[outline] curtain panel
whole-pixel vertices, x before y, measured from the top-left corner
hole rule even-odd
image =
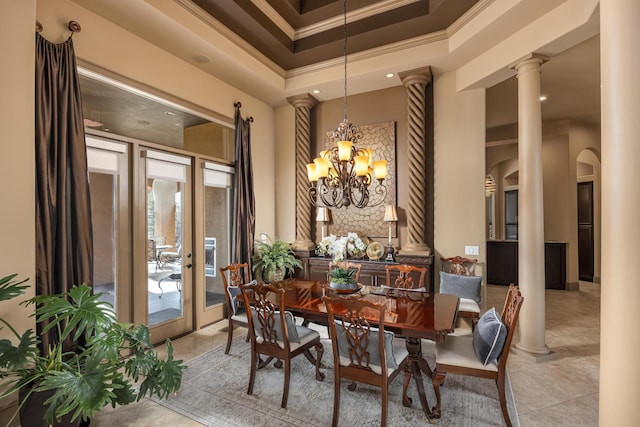
[[[235,114],[235,174],[233,224],[232,255],[234,263],[247,263],[251,266],[251,261],[255,232],[255,204],[250,139],[250,126],[251,118],[243,119],[240,113],[240,103],[236,103]]]
[[[61,44],[51,43],[36,32],[35,109],[36,187],[36,295],[63,293],[74,285],[85,283],[92,286],[93,272],[93,239],[86,150],[80,92],[73,43],[71,37]],[[41,336],[41,349],[46,350],[53,337]],[[37,333],[41,335],[41,324]]]

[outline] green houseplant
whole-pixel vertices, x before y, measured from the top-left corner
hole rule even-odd
[[[277,238],[272,239],[268,236],[266,241],[256,241],[252,261],[252,270],[255,276],[267,283],[271,283],[279,281],[288,275],[294,273],[296,267],[301,268],[303,263],[296,257],[295,253],[291,248],[289,244]]]
[[[39,339],[31,328],[21,335],[0,315],[0,325],[8,329],[17,342],[15,346],[11,339],[0,339],[0,376],[2,389],[1,400],[19,390],[21,396],[20,408],[33,396],[42,393],[47,395],[41,416],[49,425],[65,416],[73,421],[87,420],[107,405],[124,405],[140,400],[146,396],[157,396],[162,399],[179,390],[184,366],[181,360],[174,360],[171,342],[167,340],[167,358],[162,360],[152,348],[148,326],[119,323],[111,305],[99,300],[100,294],[92,295],[91,288],[84,284],[71,288],[66,294],[37,296],[21,303],[35,306],[34,315],[37,323],[44,325],[43,332],[55,331],[58,341],[50,346],[47,354],[41,354],[38,347]],[[0,301],[12,299],[24,293],[26,279],[18,281],[13,274],[0,279]],[[69,342],[74,349],[69,350]]]

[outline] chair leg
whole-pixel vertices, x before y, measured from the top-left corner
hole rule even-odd
[[[228,354],[230,350],[231,345],[233,336],[233,325],[230,321],[229,323],[228,330],[227,344],[226,345],[225,354]]]
[[[318,343],[315,347],[316,351],[316,361],[315,365],[316,375],[316,380],[321,381],[323,381],[325,377],[324,373],[320,371],[321,365],[321,360],[323,356],[324,350],[322,343]]]
[[[284,363],[285,367],[284,380],[284,384],[282,400],[281,405],[282,408],[286,408],[288,399],[289,387],[290,379],[291,359],[287,358]]]
[[[505,382],[505,373],[499,373],[497,380],[496,378],[496,383],[498,390],[500,403],[502,411],[503,416],[507,427],[511,427],[512,426],[509,415],[508,410],[506,399]]]
[[[383,383],[382,384],[381,417],[381,427],[386,427],[387,423],[388,401],[388,380],[385,379]]]
[[[432,408],[433,416],[436,418],[440,418],[441,414],[441,402],[440,385],[445,381],[446,372],[437,371],[437,366],[433,373],[432,381],[436,397],[436,406]]]
[[[250,376],[247,394],[251,395],[252,394],[255,381],[255,377],[257,368],[257,354],[252,347],[251,356],[251,365]]]
[[[333,410],[332,427],[337,427],[338,425],[339,414],[340,396],[340,379],[337,371],[335,371],[334,382],[334,401]]]

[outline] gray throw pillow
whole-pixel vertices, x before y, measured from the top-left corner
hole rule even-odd
[[[370,359],[369,358],[369,363],[373,365],[381,366],[381,357],[379,353],[379,328],[370,327],[368,351]],[[399,367],[395,358],[393,346],[394,334],[393,332],[384,330],[384,348],[385,350],[387,369],[395,369]],[[335,319],[339,352],[341,357],[349,358],[349,345],[346,338],[346,331],[342,325],[342,321]]]
[[[478,303],[481,303],[481,288],[482,276],[467,276],[452,274],[441,271],[440,274],[440,293],[443,293],[456,295],[461,298],[471,299]]]
[[[497,360],[503,350],[507,334],[507,329],[500,316],[493,307],[480,317],[473,334],[473,345],[475,353],[479,361],[485,366]]]
[[[289,342],[300,343],[300,339],[298,333],[295,322],[295,319],[292,313],[288,311],[285,311],[285,321],[289,339]],[[275,323],[274,328],[276,334],[276,338],[278,341],[282,341],[283,334],[282,332],[280,320],[280,311],[274,313],[274,319]],[[252,315],[252,319],[256,335],[262,337],[258,315],[254,307],[251,307]]]

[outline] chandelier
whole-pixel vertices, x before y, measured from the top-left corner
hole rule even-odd
[[[363,138],[362,132],[347,119],[347,11],[345,0],[344,7],[344,119],[331,134],[331,141],[338,141],[335,147],[320,152],[318,157],[311,163],[307,164],[308,177],[310,184],[308,192],[311,201],[314,205],[335,208],[347,207],[352,205],[358,208],[371,207],[379,205],[384,201],[387,191],[386,187],[383,183],[387,173],[387,160],[373,160],[373,149],[357,147],[359,140]]]

